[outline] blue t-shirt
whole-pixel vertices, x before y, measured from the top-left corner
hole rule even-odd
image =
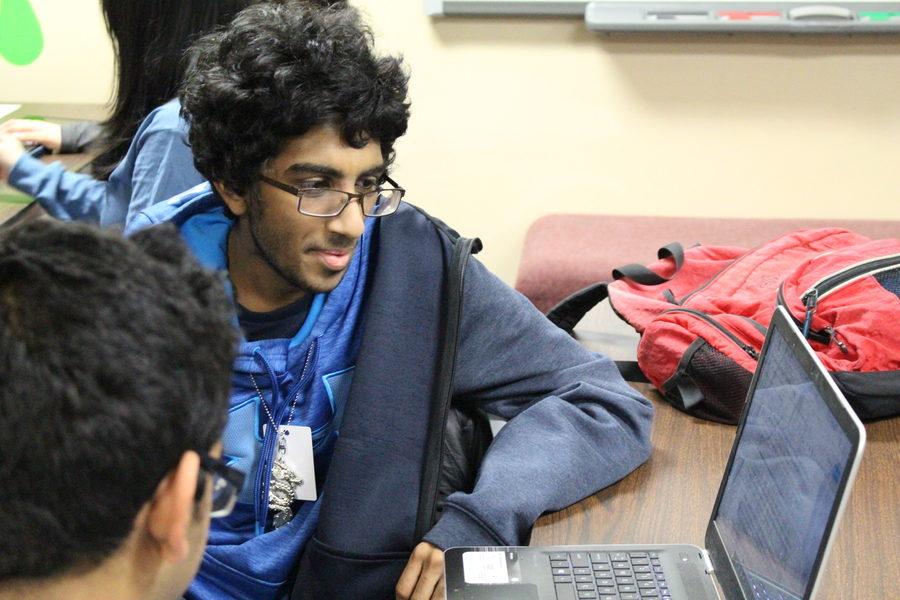
[[[17,161],[8,177],[10,185],[34,197],[48,213],[59,219],[89,221],[105,227],[123,225],[139,212],[205,181],[204,177],[195,169],[187,138],[188,125],[180,116],[180,103],[176,98],[150,112],[140,125],[126,154],[111,174],[108,181],[99,181],[89,175],[69,172],[59,163],[47,164],[26,154]]]

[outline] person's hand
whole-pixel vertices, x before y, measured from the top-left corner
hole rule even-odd
[[[443,576],[444,557],[442,550],[426,542],[422,542],[416,546],[405,568],[398,581],[395,590],[397,600],[441,600],[445,599]]]
[[[29,143],[42,145],[53,151],[58,151],[61,146],[61,125],[34,119],[13,119],[0,124],[0,133],[11,134],[24,144]]]
[[[0,133],[0,180],[6,181],[12,168],[25,151],[24,147],[20,141],[15,137],[8,134]]]

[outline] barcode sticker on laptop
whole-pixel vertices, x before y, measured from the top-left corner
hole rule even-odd
[[[482,552],[473,551],[462,553],[465,582],[471,584],[508,584],[509,580],[505,552],[486,551]]]

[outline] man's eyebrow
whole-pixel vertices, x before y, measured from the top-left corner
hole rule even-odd
[[[295,175],[312,173],[333,178],[339,178],[344,175],[340,170],[324,165],[313,163],[294,163],[285,170],[285,175]],[[361,173],[359,177],[365,177],[382,174],[387,170],[387,163],[381,163]]]
[[[285,170],[285,174],[292,175],[290,174],[313,173],[335,178],[339,178],[342,174],[339,170],[324,165],[312,163],[294,163]]]
[[[382,163],[371,168],[367,170],[360,174],[360,177],[364,177],[376,175],[382,175],[386,173],[387,169],[387,163]]]

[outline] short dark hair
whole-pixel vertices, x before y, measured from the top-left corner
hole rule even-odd
[[[212,181],[218,181],[240,195],[251,189],[264,162],[279,153],[286,138],[303,135],[315,126],[329,124],[336,126],[347,143],[360,149],[371,139],[379,141],[385,161],[392,161],[394,141],[406,132],[410,107],[406,99],[408,78],[398,57],[377,57],[373,50],[373,35],[354,8],[339,2],[330,7],[300,2],[256,4],[240,12],[226,29],[202,37],[194,47],[194,65],[187,76],[180,95],[185,119],[191,124],[189,138],[197,170]]]
[[[236,339],[231,306],[219,277],[199,268],[172,226],[148,229],[130,239],[86,225],[40,220],[0,233],[0,580],[42,578],[98,564],[116,550],[132,530],[134,518],[187,449],[205,453],[220,439],[225,424]]]

